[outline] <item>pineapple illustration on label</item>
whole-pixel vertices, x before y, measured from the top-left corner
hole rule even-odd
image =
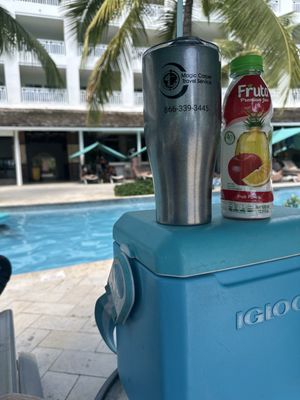
[[[249,219],[266,218],[271,215],[273,196],[270,179],[271,175],[271,138],[272,130],[271,126],[272,108],[269,90],[260,75],[262,68],[262,61],[260,56],[250,55],[237,58],[231,64],[232,75],[234,79],[226,94],[224,104],[224,128],[221,139],[221,179],[222,183],[221,198],[223,215],[227,217]]]
[[[252,186],[260,186],[264,185],[269,181],[271,172],[271,162],[269,148],[269,141],[266,133],[262,131],[264,122],[263,115],[262,113],[257,113],[251,112],[245,122],[247,130],[242,133],[237,142],[235,153],[235,157],[238,157],[241,161],[242,168],[238,184]],[[229,174],[232,172],[229,161]],[[235,176],[233,173],[232,179],[234,182]]]

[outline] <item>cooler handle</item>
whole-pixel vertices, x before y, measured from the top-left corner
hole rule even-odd
[[[116,326],[115,319],[115,315],[113,303],[108,297],[112,295],[108,284],[106,287],[106,293],[99,298],[96,303],[95,308],[95,317],[98,328],[103,339],[107,346],[115,353],[117,353],[117,350],[114,338],[114,331]]]
[[[114,338],[114,330],[117,324],[124,324],[129,316],[135,301],[135,291],[134,280],[129,259],[124,252],[120,251],[114,259],[112,267],[109,275],[108,282],[105,288],[106,293],[100,297],[96,303],[95,312],[95,317],[98,328],[105,342],[112,351],[116,353],[117,352],[116,345]]]

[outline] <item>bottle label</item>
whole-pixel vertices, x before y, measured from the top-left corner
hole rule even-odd
[[[272,129],[271,125],[272,109],[271,97],[268,88],[259,75],[246,75],[233,82],[225,99],[224,110],[224,117],[225,125],[221,137],[221,174],[222,188],[221,193],[223,214],[229,217],[250,219],[269,217],[271,213],[273,196],[270,178],[271,174],[271,145]]]

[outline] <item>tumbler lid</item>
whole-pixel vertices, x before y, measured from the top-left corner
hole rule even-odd
[[[244,55],[237,57],[231,61],[230,66],[230,75],[242,75],[254,70],[258,72],[262,72],[264,71],[263,66],[263,59],[260,55],[254,54],[246,54],[248,55]]]

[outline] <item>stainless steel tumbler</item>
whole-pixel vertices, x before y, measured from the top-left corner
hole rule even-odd
[[[154,180],[157,221],[162,224],[181,225],[205,224],[211,221],[211,204],[212,182],[216,151],[221,125],[221,96],[220,73],[221,68],[219,51],[218,46],[195,37],[182,37],[175,40],[152,47],[145,52],[143,58],[144,121],[145,125],[145,137]]]

